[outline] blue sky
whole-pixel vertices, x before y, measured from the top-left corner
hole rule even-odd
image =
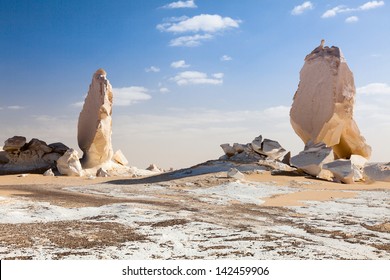
[[[212,1],[208,0],[180,1],[169,0],[63,1],[30,1],[0,0],[0,82],[0,142],[14,135],[24,135],[29,138],[36,137],[49,142],[61,141],[70,146],[77,147],[77,119],[93,73],[100,67],[104,68],[114,89],[113,137],[114,149],[122,149],[132,165],[143,167],[153,162],[165,167],[183,167],[217,157],[222,153],[219,144],[236,142],[247,143],[260,134],[278,141],[296,154],[304,145],[290,127],[288,114],[299,80],[299,73],[305,56],[317,46],[323,37],[328,45],[340,46],[354,75],[358,93],[356,98],[355,117],[362,133],[374,150],[372,160],[389,161],[390,153],[387,144],[390,134],[390,114],[387,109],[390,104],[390,7],[388,1],[350,1],[334,0],[320,1],[230,0]]]

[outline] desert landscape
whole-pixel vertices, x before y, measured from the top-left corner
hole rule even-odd
[[[95,71],[79,115],[77,125],[77,147],[61,142],[49,143],[38,134],[29,140],[27,136],[1,134],[4,144],[0,149],[0,260],[122,259],[155,260],[203,259],[336,260],[390,260],[390,162],[371,162],[373,149],[361,132],[354,115],[356,92],[354,76],[340,48],[336,46],[327,46],[325,40],[321,40],[319,45],[306,55],[289,112],[289,123],[304,147],[298,154],[288,151],[276,140],[260,135],[243,143],[221,143],[221,156],[187,167],[165,169],[153,164],[146,168],[135,167],[120,149],[115,150],[113,128],[116,97],[121,98],[120,92],[113,87],[108,78],[109,74],[101,67]],[[196,74],[196,83],[222,84],[223,73],[215,73],[212,80],[201,73],[188,71],[175,80],[178,86],[188,83],[185,77]],[[156,26],[162,32],[171,32],[170,28],[180,28],[173,21],[194,21],[194,19],[175,19]],[[354,10],[360,11],[384,6],[382,2],[372,1]],[[310,1],[294,8],[298,14],[314,8]],[[242,21],[225,18],[222,22],[236,29]],[[197,142],[189,140],[183,144],[189,150],[197,150]],[[179,2],[173,4],[196,8],[195,1]],[[218,15],[203,15],[195,19],[218,20]],[[171,161],[179,160],[179,151],[171,151]],[[138,149],[148,153],[148,149],[127,143],[134,151]],[[191,67],[181,60],[178,68]],[[145,72],[160,72],[155,67]]]
[[[389,220],[390,206],[390,186],[385,183],[360,183],[352,185],[333,183],[300,176],[273,175],[265,167],[216,161],[187,169],[139,179],[117,178],[99,178],[93,179],[69,177],[44,177],[40,175],[29,175],[25,177],[14,175],[2,176],[0,189],[1,233],[0,259],[322,259],[390,259],[390,224]],[[246,176],[240,180],[227,177],[225,169],[232,167],[242,170]]]

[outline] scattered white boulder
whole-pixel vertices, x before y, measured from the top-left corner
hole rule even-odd
[[[231,168],[227,173],[227,177],[229,178],[233,178],[239,180],[243,180],[245,177],[245,175],[235,168]]]
[[[226,156],[231,157],[235,155],[236,153],[236,149],[231,146],[232,145],[225,143],[227,144],[221,144],[220,146],[223,150]]]
[[[379,181],[390,182],[390,162],[388,163],[375,163],[367,164],[364,168],[364,175],[366,180],[369,181]]]
[[[83,171],[79,158],[78,153],[77,151],[73,149],[69,149],[65,154],[58,159],[57,164],[57,168],[59,172],[63,175],[72,176],[81,176],[83,175]]]
[[[322,168],[323,164],[328,163],[333,161],[334,159],[332,148],[327,147],[325,143],[313,144],[310,140],[304,150],[297,155],[290,159],[291,165],[297,168],[302,170],[306,173],[316,177],[320,175]]]
[[[249,163],[250,162],[257,162],[264,159],[268,158],[274,160],[279,160],[287,154],[286,150],[276,141],[268,139],[263,139],[261,135],[254,139],[251,143],[245,144],[234,143],[232,147],[230,144],[222,144],[220,145],[226,155],[220,157],[220,160],[228,160],[232,161]]]
[[[53,169],[49,169],[43,173],[43,176],[55,176],[55,175],[52,170]]]
[[[112,106],[113,98],[112,87],[107,78],[106,73],[103,69],[99,69],[94,73],[90,87],[78,120],[78,142],[80,149],[84,152],[81,161],[84,168],[92,168],[100,165],[112,159],[113,153],[111,137],[112,133]]]
[[[262,150],[262,135],[261,135],[257,137],[251,142],[251,146],[254,151],[261,154]]]
[[[355,176],[355,172],[352,164],[350,160],[340,159],[339,159],[332,162],[323,164],[322,168],[326,170],[329,170],[333,175],[335,180],[344,183],[348,184],[352,184],[356,181],[358,180]]]
[[[311,141],[315,143],[322,142],[333,149],[336,158],[347,159],[353,154],[362,156],[368,159],[371,154],[371,147],[367,145],[365,139],[361,135],[357,125],[353,118],[353,109],[356,91],[353,76],[340,49],[333,46],[330,48],[322,45],[306,56],[304,65],[300,73],[300,81],[290,112],[290,120],[293,128],[297,134],[305,144]]]
[[[124,155],[123,154],[121,150],[117,150],[114,154],[113,156],[113,160],[118,163],[124,166],[128,165],[128,161]]]
[[[164,170],[160,168],[156,165],[155,164],[151,164],[145,169],[148,171],[157,172],[155,173],[160,173],[164,172]]]
[[[279,159],[285,155],[286,154],[286,150],[276,141],[268,139],[264,139],[261,146],[261,150],[258,151],[258,152],[271,158],[272,159]]]
[[[107,172],[107,171],[102,168],[100,168],[97,170],[96,177],[110,177],[110,176]]]
[[[245,146],[243,145],[238,143],[234,143],[233,145],[233,149],[234,149],[236,153],[241,153],[245,151]]]

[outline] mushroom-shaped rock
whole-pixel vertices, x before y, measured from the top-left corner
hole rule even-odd
[[[333,46],[331,48],[321,46],[317,48],[305,58],[305,63],[300,73],[300,81],[290,112],[290,119],[292,126],[295,131],[305,144],[312,140],[315,143],[322,142],[333,149],[336,158],[341,158],[348,159],[353,154],[360,155],[368,159],[371,154],[371,147],[366,144],[365,138],[361,136],[359,129],[353,118],[353,109],[355,98],[355,87],[353,74],[350,70],[340,49]]]
[[[78,143],[80,148],[83,152],[83,157],[81,161],[84,168],[93,168],[111,160],[113,155],[112,142],[111,143],[112,125],[112,107],[113,97],[112,88],[106,76],[106,72],[102,69],[98,69],[93,76],[92,82],[89,88],[88,94],[85,100],[84,105],[79,117],[78,124]]]

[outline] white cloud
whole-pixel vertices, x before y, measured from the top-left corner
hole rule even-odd
[[[173,68],[187,68],[191,66],[188,64],[186,64],[185,60],[181,60],[173,62],[171,64],[172,69]]]
[[[205,34],[203,35],[195,34],[197,35],[189,36],[182,36],[174,39],[170,41],[169,45],[171,46],[175,46],[194,47],[201,45],[202,41],[209,40],[213,38],[213,36],[209,34]]]
[[[223,55],[220,59],[222,61],[230,61],[233,59],[231,57],[227,55]]]
[[[345,22],[348,23],[354,23],[359,21],[359,18],[356,16],[353,16],[346,18]]]
[[[367,10],[377,8],[385,5],[385,2],[383,1],[372,1],[368,2],[364,4],[359,7],[360,10]]]
[[[241,21],[239,20],[235,20],[229,17],[222,17],[219,15],[202,14],[176,22],[170,22],[157,25],[157,29],[166,32],[179,33],[194,32],[192,33],[200,32],[213,33],[221,31],[232,28],[238,28]]]
[[[20,110],[25,108],[22,106],[17,105],[14,105],[6,107],[11,110]]]
[[[176,75],[176,76],[170,79],[175,82],[180,86],[187,85],[209,84],[212,85],[219,85],[223,83],[223,73],[217,73],[212,75],[212,78],[208,77],[209,76],[205,73],[196,71],[185,71]]]
[[[307,10],[311,10],[315,7],[314,6],[310,1],[307,1],[302,4],[294,7],[292,11],[291,12],[292,15],[300,15]]]
[[[352,11],[352,9],[350,9],[343,5],[340,5],[328,10],[320,17],[325,18],[335,17],[338,13],[342,13]]]
[[[137,103],[141,101],[145,101],[151,99],[151,97],[148,93],[148,89],[144,87],[134,86],[130,86],[132,87],[114,88],[112,89],[114,97],[114,105],[121,106],[128,106]]]
[[[162,87],[159,89],[160,93],[168,93],[171,91],[169,89],[165,87]]]
[[[223,73],[216,73],[212,75],[214,78],[219,79],[223,79],[224,75]]]
[[[170,3],[162,7],[168,9],[186,8],[197,8],[197,5],[196,5],[194,0],[190,0],[186,1],[179,1]]]
[[[388,84],[384,83],[371,83],[367,85],[362,87],[357,88],[357,92],[358,94],[373,95],[378,95],[389,94],[390,96],[390,87]]]
[[[153,66],[150,67],[145,69],[146,72],[154,72],[155,73],[160,72],[160,68]]]
[[[356,8],[349,8],[343,5],[340,5],[328,10],[320,17],[325,18],[335,17],[337,14],[342,13],[350,12],[365,11],[384,6],[384,1],[370,1]],[[356,21],[351,21],[354,22]]]

